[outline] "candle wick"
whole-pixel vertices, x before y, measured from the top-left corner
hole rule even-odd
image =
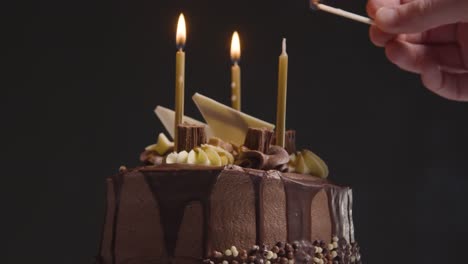
[[[286,54],[286,38],[283,38],[282,45],[282,53],[285,54]]]

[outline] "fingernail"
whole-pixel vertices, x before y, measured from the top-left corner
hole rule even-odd
[[[397,11],[393,8],[383,7],[379,9],[376,14],[376,20],[383,24],[394,24],[394,23],[397,19],[398,13],[397,15]]]

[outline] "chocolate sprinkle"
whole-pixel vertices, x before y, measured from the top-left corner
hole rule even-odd
[[[224,261],[234,264],[245,263],[264,264],[268,261],[272,264],[290,264],[294,263],[307,264],[362,264],[361,256],[359,250],[360,248],[356,242],[348,243],[345,241],[341,243],[344,246],[328,250],[328,244],[323,241],[316,240],[311,242],[302,240],[304,241],[296,241],[291,244],[283,242],[279,242],[269,251],[269,246],[264,244],[260,245],[255,245],[248,252],[248,256],[242,255],[248,251],[243,249],[240,250],[241,254],[236,257],[224,255],[217,251],[202,262],[207,263],[212,263],[210,262],[221,263]],[[271,254],[273,251],[276,255],[276,258],[271,258]],[[270,259],[266,257],[270,255]],[[247,259],[247,263],[244,260]]]

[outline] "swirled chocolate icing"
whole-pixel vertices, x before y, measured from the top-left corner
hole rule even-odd
[[[279,171],[283,171],[287,170],[287,164],[290,159],[289,155],[285,149],[278,146],[271,146],[266,154],[259,151],[245,149],[241,152],[236,164],[242,167],[263,170],[271,170],[275,169]]]
[[[336,186],[325,180],[304,175],[241,168],[237,166],[219,167],[195,166],[175,164],[144,167],[122,172],[108,179],[107,209],[99,259],[102,264],[159,263],[201,263],[203,259],[210,258],[214,250],[223,251],[234,245],[240,249],[248,249],[253,245],[274,244],[279,241],[291,242],[297,240],[306,241],[321,240],[330,242],[334,235],[346,244],[354,241],[354,234],[350,208],[352,196],[349,188]],[[352,263],[343,259],[340,263]]]

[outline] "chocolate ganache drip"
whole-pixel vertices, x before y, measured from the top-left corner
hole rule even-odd
[[[310,240],[311,228],[311,205],[312,201],[321,188],[311,185],[306,185],[287,178],[283,177],[283,182],[287,200],[287,216],[288,240],[293,241]]]
[[[145,178],[155,198],[159,203],[161,214],[161,221],[164,231],[164,239],[169,257],[173,257],[175,251],[179,229],[183,219],[185,207],[191,202],[196,201],[201,203],[203,211],[203,243],[205,247],[202,251],[206,252],[208,246],[210,210],[210,198],[213,187],[222,169],[214,169],[210,170],[174,170],[144,171]]]

